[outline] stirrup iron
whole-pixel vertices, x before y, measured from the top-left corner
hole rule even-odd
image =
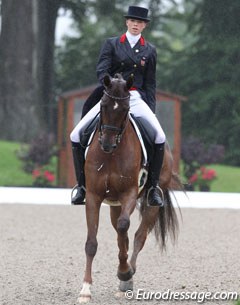
[[[147,206],[153,207],[154,206],[149,204],[149,200],[150,192],[154,189],[158,189],[160,191],[161,195],[160,194],[163,204],[161,205],[159,205],[159,207],[163,207],[165,202],[164,195],[164,194],[161,188],[159,188],[161,187],[157,185],[156,187],[152,186],[148,189],[147,196]]]
[[[71,201],[73,197],[73,192],[78,188],[80,188],[80,191],[82,188],[85,192],[86,194],[86,189],[83,185],[79,187],[79,186],[77,183],[73,188],[71,192]]]

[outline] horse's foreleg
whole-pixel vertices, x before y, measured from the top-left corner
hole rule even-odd
[[[128,250],[129,244],[128,233],[127,233],[129,226],[130,221],[129,220],[129,216],[123,215],[121,214],[122,210],[121,207],[111,207],[110,212],[111,210],[111,220],[112,224],[118,235],[119,258],[118,276],[120,280],[119,290],[122,291],[133,290],[132,272],[131,268],[127,262],[128,256]],[[117,297],[122,295],[120,295],[116,294]]]
[[[87,239],[85,246],[86,260],[86,267],[85,272],[82,289],[80,293],[79,300],[78,298],[79,303],[83,303],[88,302],[91,298],[91,293],[90,289],[92,282],[92,263],[97,250],[98,243],[97,242],[97,235],[99,220],[99,215],[100,203],[97,203],[95,198],[89,198],[90,196],[89,195],[86,199],[86,210],[87,226],[88,230]]]
[[[118,235],[117,241],[118,239],[119,255],[119,261],[120,263],[118,271],[118,277],[121,276],[119,273],[123,273],[122,277],[125,277],[125,273],[127,278],[126,280],[128,280],[131,276],[127,275],[130,269],[128,263],[127,265],[128,251],[129,243],[128,234],[128,230],[130,222],[129,217],[126,213],[122,213],[122,211],[121,207],[111,207],[111,220],[112,224]],[[121,278],[119,279],[123,280],[125,279]]]
[[[137,256],[144,246],[148,234],[154,226],[158,217],[159,208],[157,207],[146,207],[142,214],[142,219],[138,229],[135,234],[134,241],[134,247],[130,262],[132,269],[135,274],[136,271],[136,266]]]
[[[132,269],[127,260],[128,260],[128,248],[129,246],[128,231],[130,224],[130,216],[132,213],[136,205],[136,197],[131,195],[132,199],[129,199],[129,193],[128,196],[123,196],[121,201],[122,203],[120,216],[118,210],[118,219],[115,215],[115,225],[114,225],[118,235],[119,259],[118,274],[117,272],[118,278],[122,281],[127,281],[131,279],[132,277]],[[126,202],[126,204],[123,203]]]

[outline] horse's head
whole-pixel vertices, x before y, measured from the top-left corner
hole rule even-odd
[[[111,153],[117,146],[120,141],[126,125],[128,116],[130,95],[128,90],[132,87],[133,81],[132,77],[129,77],[127,81],[124,80],[120,74],[116,74],[113,79],[106,75],[103,81],[105,88],[104,94],[101,101],[101,116],[99,130],[99,141],[102,148],[104,152]]]

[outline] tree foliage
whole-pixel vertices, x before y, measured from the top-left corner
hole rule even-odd
[[[43,130],[49,132],[56,130],[56,109],[55,94],[53,91],[53,85],[54,81],[53,76],[53,62],[56,20],[58,15],[58,11],[60,7],[68,8],[73,10],[73,15],[81,20],[81,17],[84,13],[86,1],[62,0],[49,0],[33,1],[25,0],[21,1],[9,0],[1,0],[1,7],[0,57],[0,125],[0,137],[7,140],[29,141]]]
[[[183,130],[185,137],[191,134],[201,138],[203,142],[212,143],[218,143],[226,146],[226,155],[225,162],[236,165],[240,165],[240,145],[238,140],[240,132],[240,88],[239,84],[240,78],[240,71],[237,67],[240,61],[239,43],[240,27],[239,22],[240,6],[240,2],[232,0],[227,2],[223,0],[211,1],[204,0],[197,1],[190,14],[185,16],[188,27],[187,29],[195,35],[195,41],[180,52],[174,52],[172,55],[172,61],[170,65],[169,75],[165,78],[164,82],[168,84],[169,89],[185,95],[189,97],[189,101],[183,105]],[[190,0],[185,0],[186,5],[190,3]]]

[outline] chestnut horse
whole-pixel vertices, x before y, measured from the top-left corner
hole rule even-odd
[[[133,288],[132,276],[136,271],[136,262],[138,254],[143,247],[148,234],[150,231],[154,230],[157,239],[164,248],[167,234],[175,239],[178,229],[178,222],[176,213],[170,198],[169,191],[177,186],[181,187],[181,184],[176,174],[173,173],[173,162],[169,146],[165,145],[165,150],[164,161],[160,179],[160,185],[163,192],[165,205],[162,207],[154,207],[148,206],[144,189],[139,193],[139,177],[142,166],[142,149],[139,140],[133,127],[129,119],[129,103],[130,97],[129,90],[132,86],[132,77],[126,81],[118,74],[113,78],[106,76],[104,80],[105,91],[100,104],[100,116],[98,128],[94,135],[88,150],[85,165],[86,187],[86,213],[88,234],[85,247],[86,257],[86,266],[82,289],[80,293],[79,302],[81,303],[89,301],[91,297],[91,293],[90,289],[92,282],[92,277],[91,272],[93,259],[97,251],[97,234],[99,222],[99,213],[102,202],[108,203],[110,207],[111,222],[117,233],[117,238],[119,250],[119,263],[117,275],[120,281],[119,287],[120,291],[126,291]],[[135,234],[133,253],[128,263],[128,231],[130,223],[130,217],[137,205],[137,199],[141,200],[140,206],[141,220],[139,227]]]

